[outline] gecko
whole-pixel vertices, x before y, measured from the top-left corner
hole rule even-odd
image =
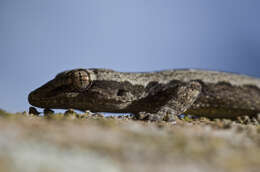
[[[260,112],[260,79],[244,75],[225,72],[194,69],[185,69],[167,70],[151,72],[120,72],[108,69],[91,68],[87,69],[80,68],[62,72],[56,75],[55,78],[33,91],[28,95],[28,100],[31,105],[41,108],[50,109],[75,109],[83,111],[121,113],[131,113],[138,119],[142,120],[159,121],[174,121],[179,114],[188,114],[213,118],[233,118],[244,115],[253,116]]]

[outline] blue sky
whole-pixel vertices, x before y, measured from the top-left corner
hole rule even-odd
[[[85,68],[100,67],[123,71],[150,71],[174,68],[199,68],[235,72],[260,77],[260,24],[259,20],[260,12],[260,1],[254,0],[249,1],[241,0],[221,0],[215,1],[197,0],[86,0],[0,0],[0,76],[1,80],[0,89],[0,108],[13,112],[28,110],[29,105],[27,99],[28,93],[54,77],[58,72],[79,67]]]

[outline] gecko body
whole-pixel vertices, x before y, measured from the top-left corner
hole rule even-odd
[[[227,117],[232,118],[237,116],[246,115],[253,116],[260,112],[260,79],[238,74],[222,72],[192,69],[174,70],[167,70],[155,72],[142,72],[136,73],[132,72],[121,72],[105,69],[76,69],[67,71],[60,73],[53,79],[29,94],[28,99],[30,104],[41,108],[60,109],[76,109],[84,111],[87,110],[94,112],[131,113],[135,115],[138,119],[159,120],[172,121],[177,114],[186,113],[200,116],[215,117]]]

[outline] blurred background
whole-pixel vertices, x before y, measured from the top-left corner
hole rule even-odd
[[[226,71],[247,74],[253,76],[260,77],[260,24],[259,20],[260,12],[260,1],[254,0],[250,1],[240,0],[221,0],[215,1],[199,0],[78,0],[0,0],[0,108],[13,112],[28,110],[29,105],[27,99],[28,93],[51,79],[58,73],[67,69],[100,67],[123,71],[150,71],[175,68],[197,68]]]

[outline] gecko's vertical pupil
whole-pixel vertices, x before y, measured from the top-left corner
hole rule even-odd
[[[117,93],[117,96],[121,96],[125,95],[126,91],[123,89],[119,89]]]

